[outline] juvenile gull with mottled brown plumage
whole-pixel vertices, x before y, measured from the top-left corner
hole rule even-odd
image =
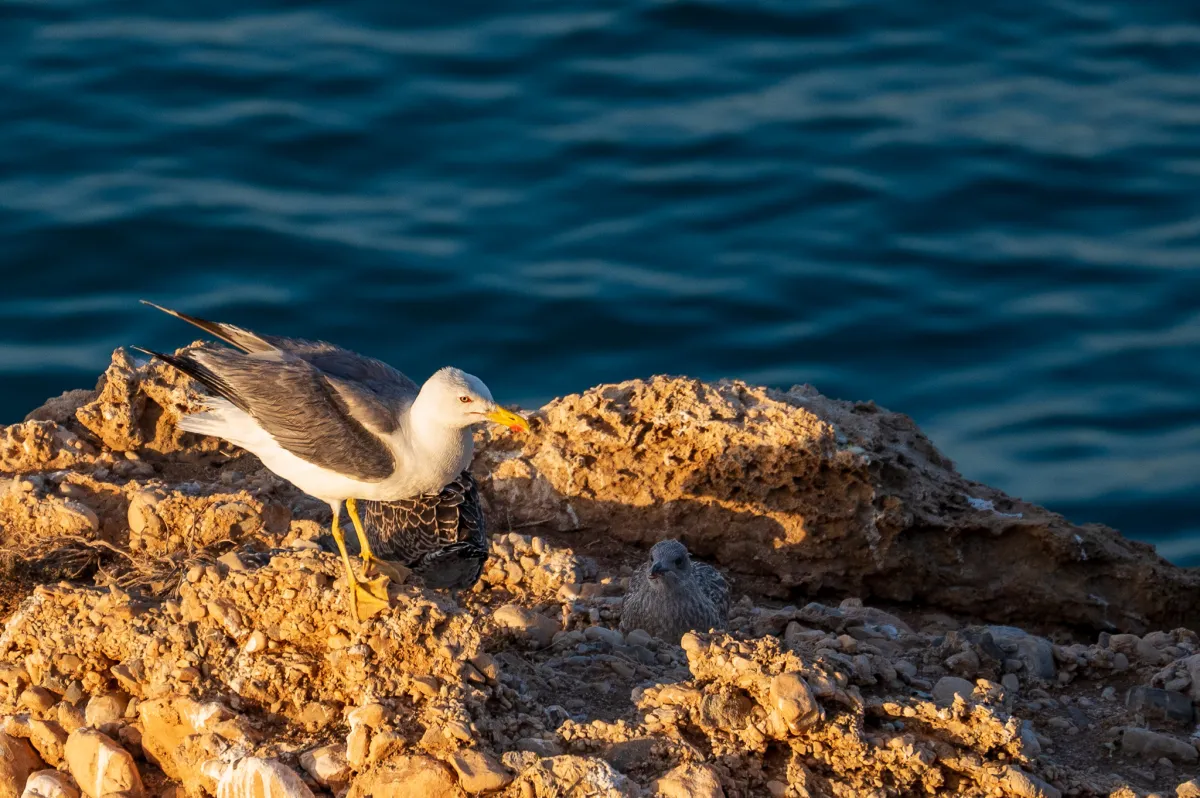
[[[472,426],[489,421],[528,431],[526,420],[496,404],[483,381],[452,367],[441,369],[420,386],[390,365],[326,343],[259,334],[230,324],[211,322],[159,307],[238,348],[204,346],[175,356],[140,349],[165,361],[204,384],[213,394],[203,412],[182,418],[180,429],[221,438],[256,454],[267,468],[308,494],[328,502],[333,512],[333,530],[348,578],[352,611],[362,620],[387,607],[386,578],[361,583],[353,574],[339,522],[339,510],[344,501],[359,538],[365,568],[370,569],[375,558],[357,512],[356,500],[397,501],[440,491],[469,466],[473,452]]]
[[[665,641],[677,644],[685,633],[693,630],[706,631],[725,628],[730,602],[729,586],[723,576],[712,566],[692,560],[686,547],[679,540],[663,540],[652,546],[649,561],[637,569],[632,577],[624,600],[620,625],[621,631],[628,632],[639,628]]]
[[[479,580],[489,553],[488,533],[477,484],[468,470],[464,472],[438,492],[392,502],[366,501],[361,503],[362,517],[368,542],[377,557],[403,563],[421,578],[426,586],[455,592],[468,589]]]

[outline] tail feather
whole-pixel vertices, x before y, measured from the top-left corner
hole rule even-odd
[[[230,324],[206,320],[161,306],[147,300],[141,300],[142,304],[147,305],[193,325],[206,332],[248,353],[271,351],[277,348],[260,336],[253,332]]]
[[[197,434],[225,438],[228,434],[229,422],[215,407],[214,410],[190,414],[182,417],[178,425],[181,430]]]
[[[131,347],[137,351],[162,360],[192,378],[196,380],[218,396],[228,401],[240,409],[248,412],[248,408],[229,384],[222,377],[196,358],[190,355],[171,355],[139,347]]]

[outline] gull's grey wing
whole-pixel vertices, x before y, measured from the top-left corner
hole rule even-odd
[[[699,563],[693,562],[694,576],[701,590],[712,603],[722,619],[727,619],[730,605],[730,590],[727,582],[720,571],[705,563]]]
[[[206,320],[163,307],[143,300],[143,303],[191,324],[251,355],[270,357],[272,353],[288,353],[311,365],[329,377],[343,400],[353,407],[356,417],[369,418],[378,432],[386,433],[394,430],[399,416],[413,402],[420,387],[400,371],[379,360],[361,355],[326,342],[261,334],[231,324]]]
[[[488,555],[487,529],[477,485],[469,472],[465,471],[440,491],[398,501],[362,501],[358,503],[365,531],[373,551],[382,558],[399,561],[412,568],[432,587],[466,589],[478,580]]]
[[[388,418],[388,406],[362,389],[355,391],[335,383],[313,365],[292,354],[275,350],[246,355],[224,347],[206,347],[179,355],[169,355],[143,350],[173,365],[253,417],[281,447],[307,462],[364,481],[380,481],[392,475],[397,466],[389,447],[370,429]]]
[[[644,563],[632,572],[623,603],[619,627],[622,631],[627,632],[640,628],[645,631],[650,632],[646,625],[653,625],[652,599],[647,588],[650,563]]]

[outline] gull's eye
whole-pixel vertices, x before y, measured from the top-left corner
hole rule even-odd
[[[674,564],[678,567],[682,567],[684,563],[683,557],[679,557],[675,559]]]
[[[459,397],[459,401],[464,404],[470,403],[474,400],[469,396],[464,395]]]

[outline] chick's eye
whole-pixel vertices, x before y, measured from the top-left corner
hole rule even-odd
[[[682,557],[675,559],[675,565],[677,566],[681,566],[685,563]]]
[[[470,403],[473,401],[471,397],[467,396],[460,396],[459,401],[464,404]]]

